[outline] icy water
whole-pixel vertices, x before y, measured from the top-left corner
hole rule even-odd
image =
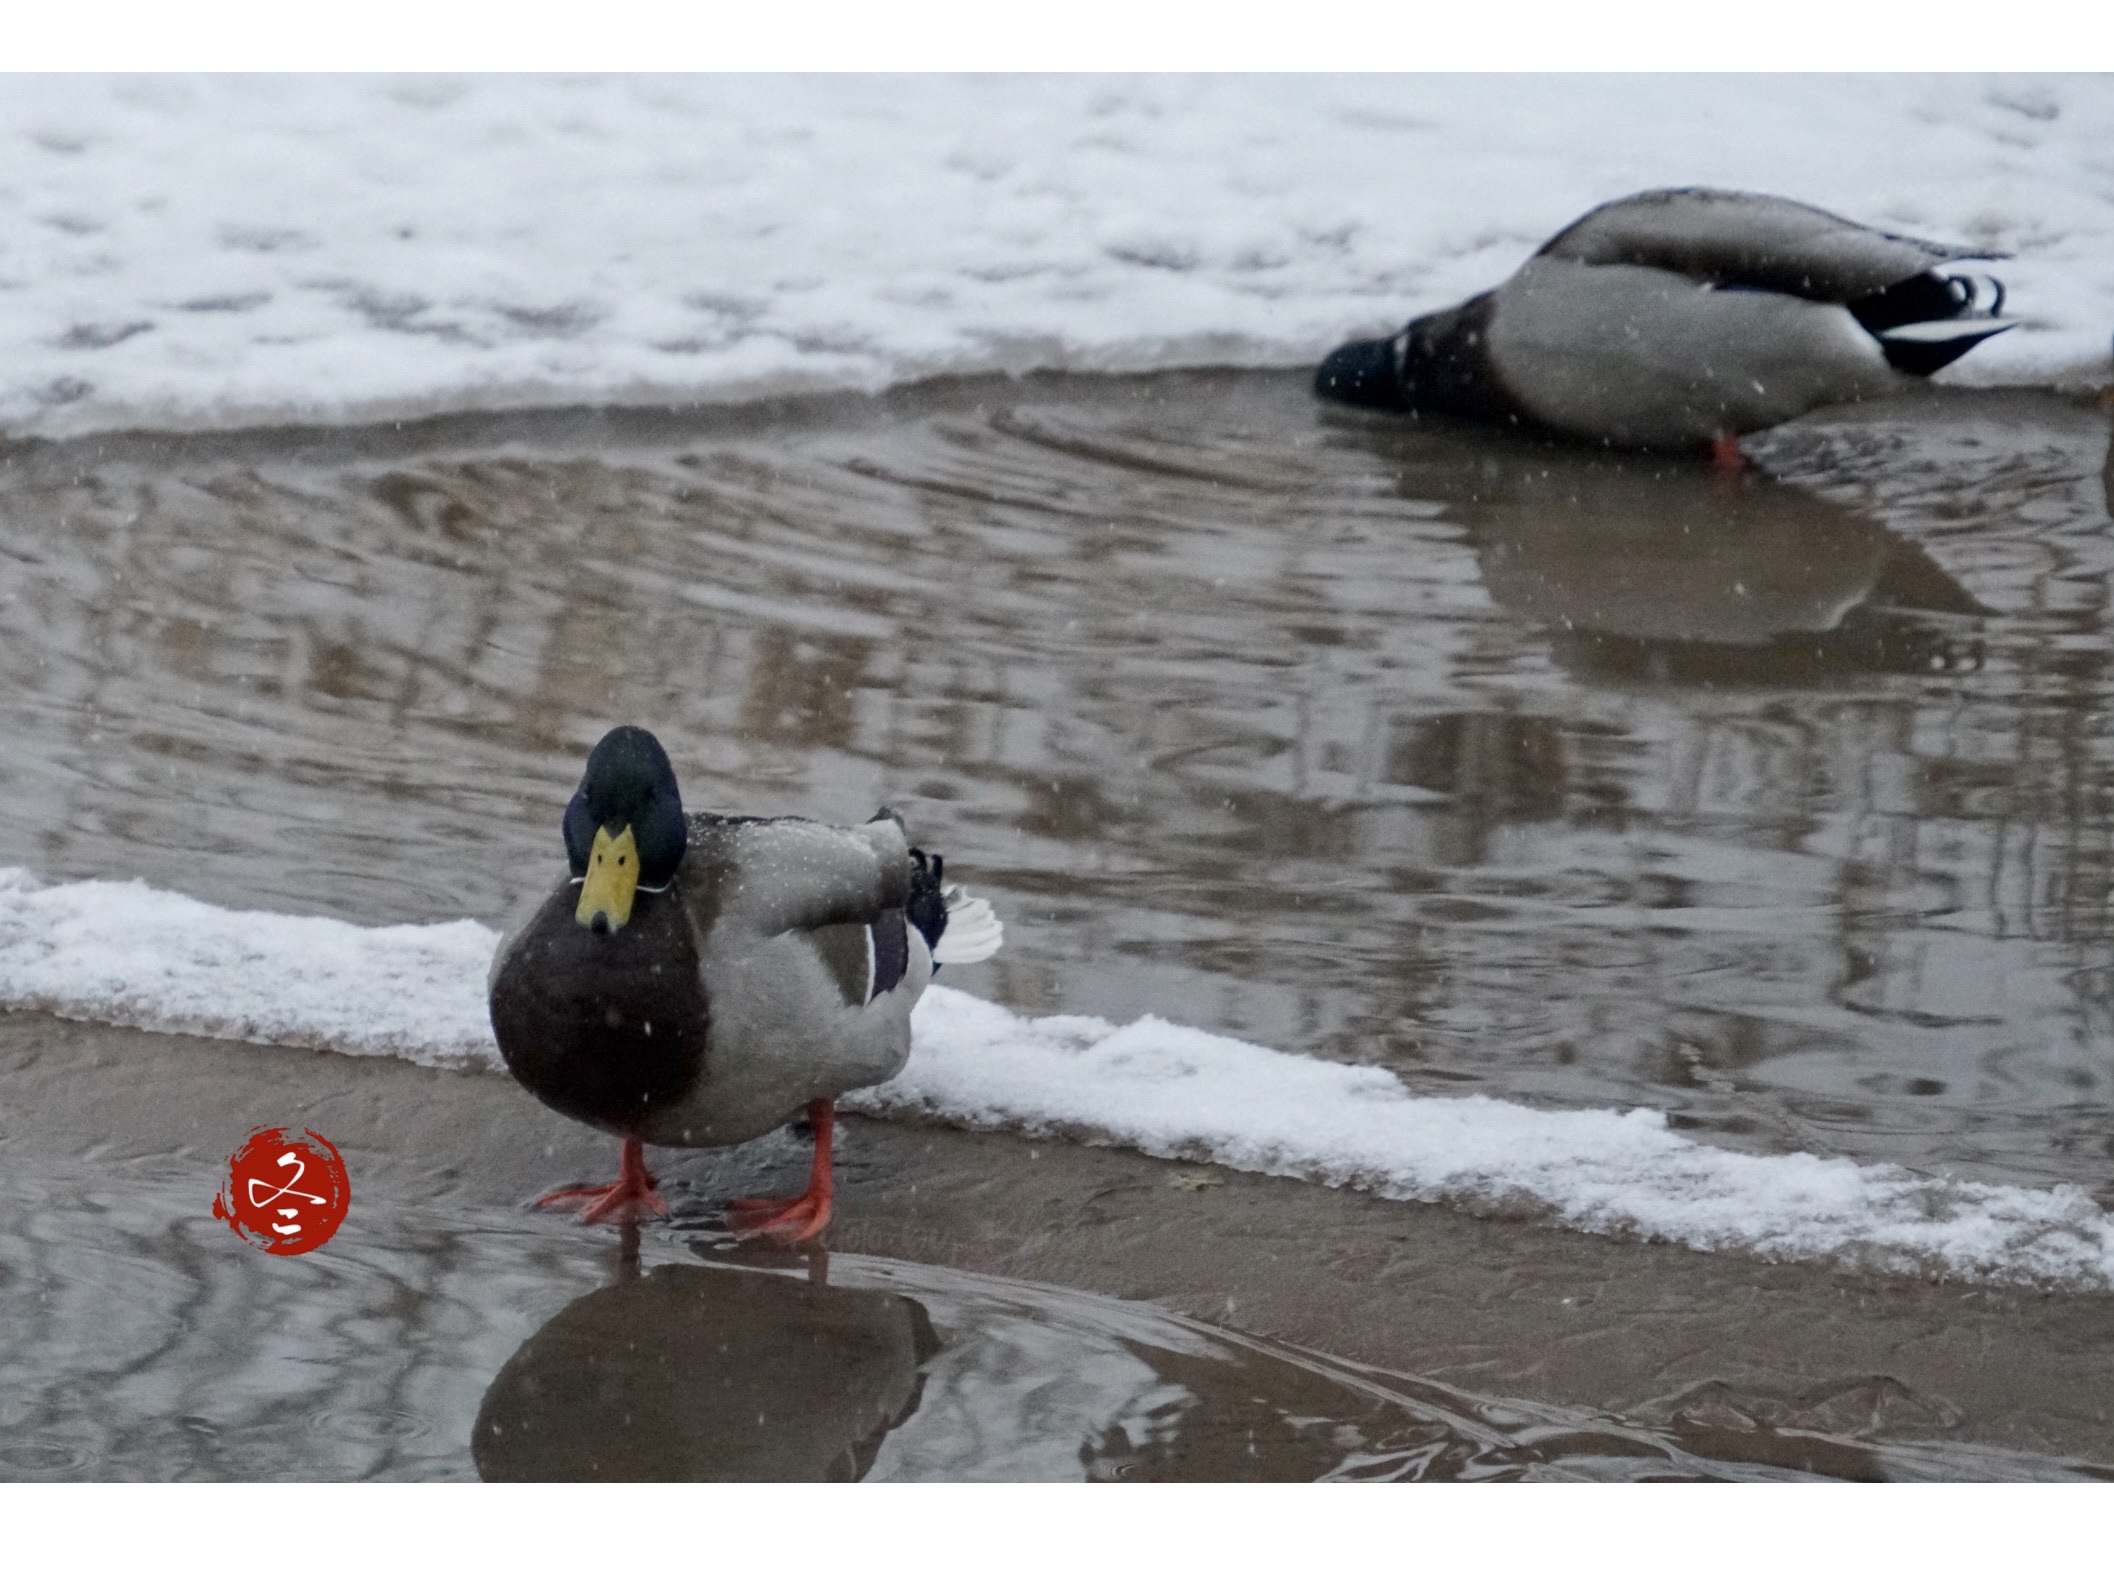
[[[1914,1435],[1947,1428],[1946,1412],[1885,1377],[1779,1398],[1709,1384],[1625,1417],[1590,1414],[1366,1368],[1142,1305],[901,1261],[854,1257],[746,1255],[661,1228],[626,1237],[499,1213],[483,1221],[371,1201],[322,1252],[286,1260],[245,1249],[199,1208],[196,1172],[44,1175],[0,1200],[0,1479],[628,1479],[1382,1480],[2103,1479],[2096,1466]]]
[[[662,417],[564,413],[346,432],[127,438],[13,449],[0,462],[0,858],[54,878],[134,875],[215,902],[385,922],[510,916],[558,864],[557,817],[589,745],[618,719],[661,733],[692,805],[858,818],[887,801],[1008,919],[1008,952],[958,979],[1025,1012],[1142,1013],[1401,1073],[1414,1088],[1569,1106],[1646,1104],[1719,1141],[2114,1190],[2114,965],[2108,413],[2048,396],[1945,393],[1801,424],[1751,445],[1765,472],[1727,481],[1682,461],[1641,461],[1318,411],[1296,376],[1204,375],[941,384],[890,396]]]

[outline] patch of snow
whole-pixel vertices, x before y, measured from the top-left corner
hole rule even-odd
[[[499,936],[473,919],[423,926],[362,927],[333,919],[221,908],[138,881],[84,881],[45,887],[21,869],[0,868],[0,1006],[148,1029],[364,1055],[394,1055],[428,1066],[500,1068],[485,1003],[485,979]]]
[[[1879,226],[2016,253],[2002,271],[2023,327],[1979,349],[1944,377],[1980,382],[2109,379],[2114,278],[2114,83],[2104,77],[1208,77],[12,78],[0,107],[0,425],[19,434],[357,419],[524,405],[724,399],[823,387],[869,390],[933,373],[1055,368],[1131,370],[1185,363],[1292,365],[1497,283],[1558,228],[1593,205],[1646,187],[1702,183],[1783,193]]]
[[[1415,1097],[1391,1071],[1292,1055],[1147,1016],[1122,1026],[1080,1016],[1031,1018],[937,985],[917,1007],[913,1058],[901,1076],[851,1102],[979,1127],[1016,1129],[1131,1147],[1158,1157],[1203,1162],[1474,1211],[1535,1215],[1582,1231],[1666,1240],[1704,1251],[1737,1250],[1772,1259],[1844,1260],[1924,1273],[2103,1290],[2114,1286],[2114,1221],[2080,1188],[2032,1189],[1917,1176],[1901,1168],[1804,1154],[1754,1155],[1703,1145],[1674,1132],[1656,1110],[1542,1110],[1488,1097]]]
[[[1930,1274],[2098,1291],[2114,1290],[2114,1221],[2079,1188],[2034,1189],[1918,1177],[1900,1168],[1803,1155],[1751,1155],[1703,1145],[1672,1132],[1661,1113],[1535,1109],[1491,1098],[1417,1098],[1391,1072],[1289,1054],[1149,1017],[1121,1026],[1084,1016],[1026,1017],[944,986],[931,987],[916,1010],[913,1057],[892,1082],[845,1098],[848,1109],[1060,1136],[1473,1211],[1530,1214],[1566,1227],[1781,1259],[1857,1262]],[[486,973],[499,936],[477,921],[373,928],[320,918],[224,909],[130,880],[41,885],[22,869],[0,870],[0,1005],[90,1020],[487,1071],[501,1068],[486,1016]]]

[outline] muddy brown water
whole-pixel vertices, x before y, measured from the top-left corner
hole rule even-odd
[[[2047,394],[1952,392],[1822,416],[1749,444],[1765,470],[1748,477],[1318,410],[1292,375],[946,382],[893,395],[679,414],[546,413],[354,431],[127,438],[15,447],[0,464],[0,858],[52,877],[135,875],[212,901],[384,922],[511,915],[557,863],[557,816],[588,746],[613,721],[647,723],[669,744],[692,805],[858,818],[886,800],[1008,919],[1008,952],[957,980],[1022,1010],[1160,1016],[1342,1061],[1388,1065],[1423,1093],[1482,1092],[1548,1105],[1648,1105],[1721,1142],[2114,1190],[2109,660],[2109,415]]]
[[[0,858],[52,878],[130,875],[220,903],[384,922],[508,916],[548,884],[561,806],[595,737],[624,718],[662,734],[693,805],[855,818],[888,801],[1006,916],[1009,950],[956,981],[1022,1010],[1159,1016],[1402,1074],[1414,1088],[1570,1106],[1647,1104],[1736,1149],[1802,1149],[2114,1193],[2110,1044],[2109,414],[2053,395],[1948,393],[1825,416],[1754,442],[1750,477],[1317,411],[1292,376],[1179,375],[946,383],[890,395],[683,414],[540,413],[353,431],[120,437],[0,452]],[[502,1080],[4,1016],[0,1038],[0,1476],[145,1477],[2034,1478],[2105,1473],[2105,1303],[1752,1265],[1230,1175],[1186,1178],[1118,1153],[855,1122],[847,1132],[840,1253],[824,1264],[741,1258],[700,1234],[695,1209],[799,1160],[787,1140],[673,1166],[686,1226],[650,1230],[628,1265],[614,1237],[520,1209],[543,1180],[606,1165],[606,1142],[543,1114]],[[228,1130],[255,1107],[325,1127],[354,1160],[357,1215],[319,1256],[271,1261],[206,1216]],[[1033,1275],[1166,1303],[1116,1303]]]

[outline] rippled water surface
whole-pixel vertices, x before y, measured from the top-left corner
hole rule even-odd
[[[620,718],[661,733],[692,805],[858,818],[887,800],[1001,907],[1010,948],[960,981],[1019,1008],[1162,1017],[1401,1072],[1414,1087],[1569,1105],[1648,1104],[1727,1141],[2114,1189],[2114,1080],[2108,414],[2051,397],[1953,394],[1806,423],[1750,445],[1767,472],[1745,477],[1318,412],[1294,377],[1196,375],[956,384],[866,400],[667,418],[556,414],[334,435],[278,434],[20,448],[0,461],[0,853],[51,877],[134,874],[215,901],[381,921],[508,916],[560,862],[556,819],[591,742]]]

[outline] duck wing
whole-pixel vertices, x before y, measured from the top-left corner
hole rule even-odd
[[[1956,261],[2008,257],[2001,253],[1901,236],[1866,227],[1816,207],[1774,196],[1703,187],[1649,191],[1599,206],[1559,233],[1536,255],[1587,264],[1625,264],[1668,270],[1705,285],[1771,291],[1819,301],[1849,305]]]
[[[792,930],[818,930],[837,925],[868,925],[888,910],[902,910],[910,895],[911,863],[902,825],[891,815],[849,829],[800,818],[765,819],[700,815],[691,817],[689,853],[685,860],[686,885],[707,897],[717,918],[735,920],[758,935],[769,936]]]

